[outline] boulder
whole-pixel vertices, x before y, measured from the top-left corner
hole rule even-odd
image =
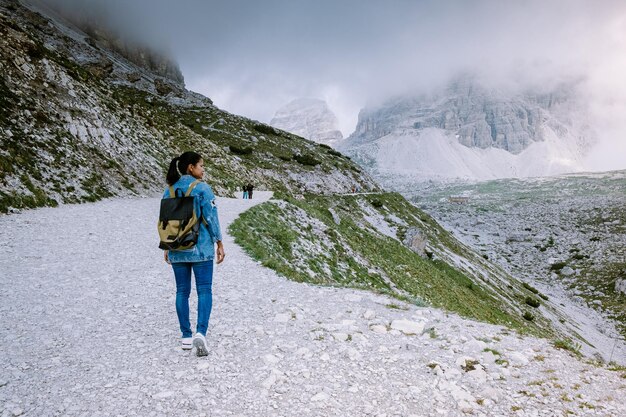
[[[417,228],[413,227],[408,229],[405,236],[403,243],[413,251],[418,254],[422,257],[427,257],[426,252],[426,246],[428,242],[425,236],[421,230]]]
[[[141,78],[140,74],[137,72],[131,72],[126,75],[127,80],[132,83],[134,83],[140,80]]]
[[[166,95],[172,92],[175,89],[170,84],[158,78],[154,80],[155,89],[159,95]]]
[[[90,61],[84,64],[83,65],[87,71],[95,77],[100,78],[105,78],[111,74],[113,70],[113,63],[109,60],[103,57],[95,61]]]
[[[415,322],[407,320],[395,320],[391,323],[391,327],[393,330],[397,330],[407,335],[417,335],[421,334],[424,328],[424,323],[420,322]]]

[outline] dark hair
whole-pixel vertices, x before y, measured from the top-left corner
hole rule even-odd
[[[202,159],[201,155],[195,152],[188,151],[175,158],[170,162],[170,166],[166,177],[166,181],[170,186],[177,182],[180,178],[182,174],[186,174],[186,170],[189,165],[195,165]]]

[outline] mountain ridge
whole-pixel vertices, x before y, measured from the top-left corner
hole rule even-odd
[[[409,175],[431,178],[464,178],[485,179],[552,175],[583,170],[583,161],[595,141],[595,134],[587,121],[587,112],[581,99],[574,93],[575,85],[562,85],[551,91],[513,93],[487,88],[469,75],[448,83],[446,88],[427,95],[396,97],[376,107],[365,108],[361,111],[355,132],[338,145],[339,149],[354,157],[374,173]]]

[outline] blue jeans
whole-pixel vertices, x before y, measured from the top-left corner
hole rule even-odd
[[[212,307],[212,292],[213,260],[208,261],[184,263],[172,263],[172,267],[174,272],[177,290],[176,295],[176,309],[182,335],[182,337],[192,337],[192,332],[189,317],[189,298],[191,290],[191,276],[192,268],[196,283],[196,287],[198,298],[198,312],[196,332],[206,335],[207,330]]]

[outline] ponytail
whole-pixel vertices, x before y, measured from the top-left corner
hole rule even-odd
[[[177,158],[172,159],[170,163],[169,169],[167,173],[166,180],[167,184],[171,186],[179,180],[181,176],[177,169],[177,163],[180,159],[180,157],[175,157]]]
[[[202,158],[197,152],[188,151],[175,158],[171,160],[168,172],[167,171],[166,181],[169,186],[173,185],[180,179],[181,175],[187,174],[186,170],[189,165],[194,165],[198,163]]]

